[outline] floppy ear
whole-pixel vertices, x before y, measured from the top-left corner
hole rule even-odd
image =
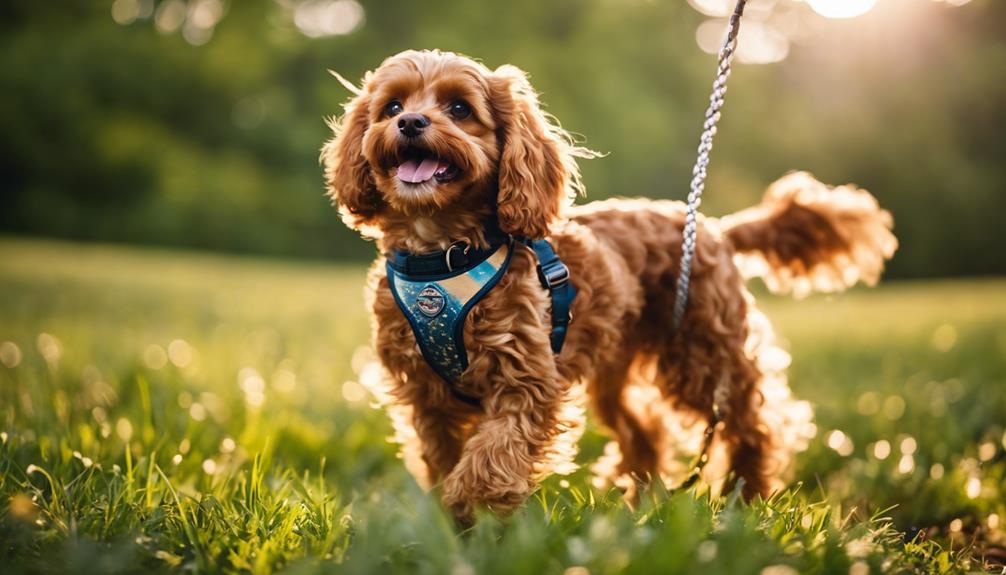
[[[374,223],[385,203],[375,184],[369,165],[363,153],[362,144],[364,135],[369,125],[368,111],[370,97],[365,89],[345,106],[345,113],[340,120],[333,119],[328,122],[335,135],[322,147],[321,158],[324,168],[328,196],[338,205],[344,221],[355,229]]]
[[[551,123],[539,107],[537,96],[530,85],[524,72],[514,66],[506,65],[496,69],[491,77],[492,99],[500,125],[500,138],[501,152],[498,179],[497,215],[501,229],[509,234],[532,238],[541,238],[547,235],[550,222],[557,216],[568,198],[567,183],[570,177],[576,178],[576,167],[563,131]]]

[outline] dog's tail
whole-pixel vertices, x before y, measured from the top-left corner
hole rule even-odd
[[[773,293],[791,293],[800,298],[812,291],[831,292],[841,291],[860,281],[872,286],[878,281],[886,261],[892,257],[899,244],[891,231],[893,224],[891,214],[881,208],[871,193],[850,185],[835,187],[826,186],[805,172],[796,172],[785,176],[771,185],[759,205],[724,218],[720,222],[726,237],[736,250],[739,267],[746,278],[761,277]]]

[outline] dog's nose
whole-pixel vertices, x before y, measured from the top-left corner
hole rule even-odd
[[[415,113],[406,113],[399,117],[398,125],[400,133],[408,137],[415,137],[421,134],[426,127],[430,125],[430,119],[423,114]]]

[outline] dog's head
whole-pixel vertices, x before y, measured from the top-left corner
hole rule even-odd
[[[588,151],[573,144],[567,133],[543,113],[524,72],[510,65],[492,70],[470,58],[439,51],[405,51],[384,61],[378,69],[367,74],[356,96],[346,105],[343,119],[331,122],[335,135],[322,149],[328,190],[349,225],[371,235],[379,235],[384,217],[392,212],[410,217],[482,202],[494,210],[503,231],[520,236],[541,237],[580,185],[574,156],[590,156]]]

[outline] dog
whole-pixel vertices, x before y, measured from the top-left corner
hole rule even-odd
[[[686,206],[679,202],[616,198],[575,206],[572,200],[584,191],[576,160],[597,155],[576,143],[541,107],[526,74],[510,64],[493,69],[467,57],[442,51],[405,51],[386,60],[356,87],[340,78],[354,93],[320,153],[328,194],[349,226],[376,242],[380,255],[369,273],[367,305],[372,309],[373,340],[385,379],[373,389],[389,410],[407,466],[425,488],[438,488],[444,505],[459,519],[469,521],[479,507],[504,515],[524,503],[545,475],[572,471],[586,403],[614,438],[593,468],[600,484],[615,484],[632,493],[636,484],[659,477],[667,482],[682,470],[682,433],[715,421],[712,460],[702,476],[722,489],[741,483],[745,497],[767,496],[781,487],[792,456],[814,433],[810,406],[792,398],[784,374],[788,356],[774,344],[771,328],[745,287],[745,279],[758,276],[776,293],[838,292],[858,282],[874,285],[897,246],[891,215],[867,192],[852,186],[828,187],[804,173],[793,173],[772,184],[760,205],[723,218],[700,217],[687,312],[679,329],[671,328]],[[429,361],[389,279],[389,254],[436,254],[489,249],[498,233],[508,238],[544,239],[565,264],[575,294],[564,344],[554,353],[555,305],[541,277],[535,251],[510,239],[506,271],[464,318],[461,336],[467,365],[453,383]],[[424,310],[436,313],[442,304],[435,289]]]

